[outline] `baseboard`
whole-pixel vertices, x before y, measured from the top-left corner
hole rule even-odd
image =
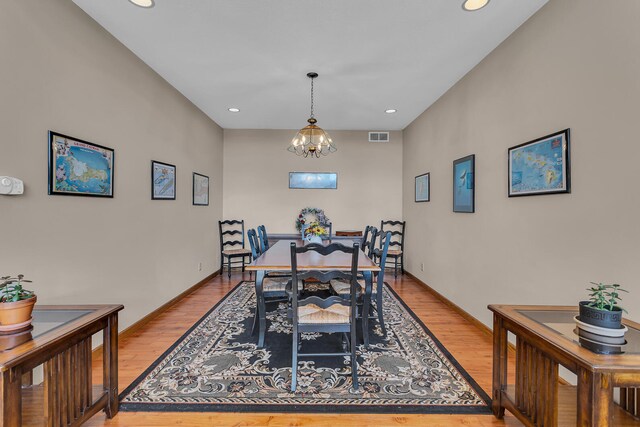
[[[219,269],[184,291],[164,304],[142,318],[119,333],[119,340],[129,337],[141,329],[164,312],[166,311],[190,294],[206,284],[209,281],[221,273],[221,270]],[[102,354],[102,345],[100,345],[92,351],[93,358]]]
[[[415,276],[405,270],[405,274],[410,277],[417,282],[443,303],[460,315],[479,329],[484,333],[492,337],[493,335],[492,329],[467,312],[463,309],[441,294],[435,290],[427,284]]]
[[[493,330],[483,323],[460,307],[415,276],[405,270],[405,274],[417,282],[429,292],[443,303],[475,326],[488,336],[493,337]],[[508,351],[515,357],[516,349],[515,347],[510,341],[508,344]],[[570,383],[560,376],[558,382],[564,385],[569,385]]]

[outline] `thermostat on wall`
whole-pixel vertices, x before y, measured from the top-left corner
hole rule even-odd
[[[11,177],[4,176],[0,176],[0,194],[5,195],[21,195],[24,191],[24,187],[23,182],[19,179]]]

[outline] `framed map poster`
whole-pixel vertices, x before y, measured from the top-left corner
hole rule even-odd
[[[561,193],[570,193],[570,128],[508,149],[508,197]]]
[[[415,177],[415,202],[426,202],[430,201],[430,173],[426,173]]]
[[[472,213],[475,211],[475,155],[471,155],[458,159],[453,162],[453,212]]]
[[[114,188],[114,150],[103,146],[55,132],[49,130],[48,181],[48,195],[69,195],[113,198]]]
[[[209,206],[209,177],[204,175],[193,172],[193,205],[198,206]]]
[[[151,169],[151,182],[152,200],[176,200],[176,167],[173,165],[152,160]]]

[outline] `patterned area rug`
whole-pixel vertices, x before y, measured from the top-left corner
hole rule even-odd
[[[287,318],[287,305],[283,301],[268,304],[266,345],[264,349],[257,348],[257,334],[250,336],[255,300],[254,282],[242,282],[201,319],[122,393],[120,411],[209,411],[264,412],[463,413],[490,413],[489,398],[391,288],[384,285],[384,314],[388,335],[384,338],[376,321],[370,321],[370,348],[366,351],[363,345],[358,346],[358,362],[359,390],[353,390],[350,375],[351,369],[348,356],[299,359],[298,386],[296,393],[290,393],[291,373],[291,326]],[[304,333],[302,339],[302,352],[324,352],[341,351],[342,339],[339,334]],[[322,292],[322,285],[316,286]]]

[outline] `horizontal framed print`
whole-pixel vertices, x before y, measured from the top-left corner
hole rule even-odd
[[[151,165],[151,182],[152,200],[176,200],[176,166],[171,164],[164,163],[152,160]]]
[[[193,172],[193,205],[198,206],[209,206],[209,177],[204,175]]]
[[[337,173],[325,172],[289,172],[289,189],[337,189]]]
[[[48,181],[48,195],[66,195],[100,197],[112,198],[114,193],[114,150],[110,148],[55,132],[49,130],[49,139],[48,144],[49,148]]]
[[[426,173],[415,177],[415,202],[426,202],[430,201],[430,173]]]
[[[475,155],[471,155],[458,159],[453,162],[453,212],[472,213],[475,211]]]
[[[532,141],[509,148],[508,153],[508,197],[561,193],[570,193],[570,128],[565,130],[536,139]]]

